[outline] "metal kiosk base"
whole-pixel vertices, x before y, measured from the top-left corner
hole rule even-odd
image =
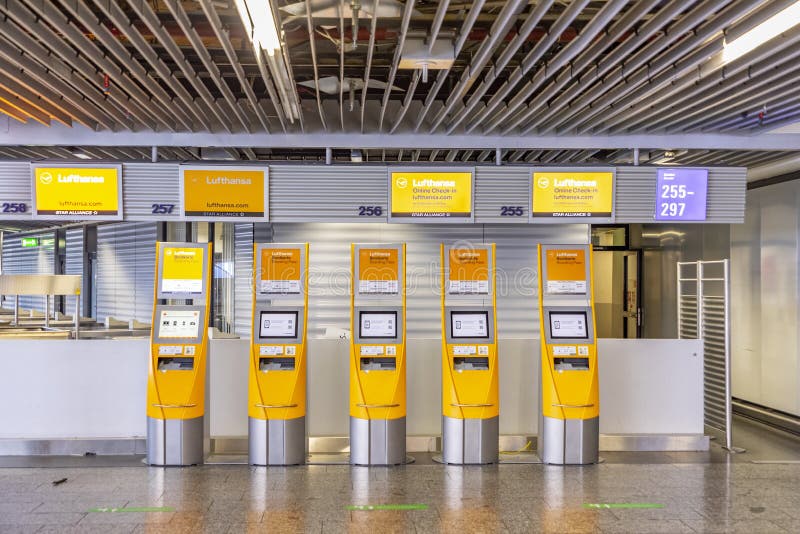
[[[165,419],[147,418],[147,464],[157,466],[179,466],[202,465],[204,461],[204,416],[191,419]]]
[[[577,465],[598,463],[599,458],[599,417],[584,420],[580,419],[558,419],[547,417],[541,417],[538,450],[542,462],[546,464],[567,465]]]
[[[471,418],[460,419],[443,416],[442,451],[442,461],[446,464],[487,464],[499,462],[499,417],[484,419]]]
[[[375,466],[398,465],[406,463],[406,418],[369,420],[357,418],[350,416],[350,464],[355,465]]]
[[[306,427],[305,417],[284,420],[278,419],[260,419],[249,417],[249,461],[250,465],[269,466],[301,465],[306,463],[307,452]]]

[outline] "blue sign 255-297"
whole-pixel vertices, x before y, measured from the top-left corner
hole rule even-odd
[[[657,187],[655,220],[664,221],[706,221],[708,169],[659,168],[657,176]]]

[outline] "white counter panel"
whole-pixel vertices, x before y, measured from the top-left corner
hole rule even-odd
[[[148,339],[99,341],[3,340],[0,344],[0,438],[23,439],[104,438],[144,437],[145,433],[145,405]],[[602,434],[702,434],[702,365],[698,340],[601,340],[599,346]],[[308,430],[312,436],[346,436],[348,432],[348,341],[316,339],[309,342],[309,401]],[[247,376],[248,344],[247,340],[211,340],[209,417],[212,437],[241,437],[247,434]],[[535,435],[538,419],[538,340],[500,340],[501,434]],[[439,435],[441,424],[441,346],[439,340],[410,340],[408,346],[408,435]]]

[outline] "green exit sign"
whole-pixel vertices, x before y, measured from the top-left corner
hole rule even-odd
[[[38,247],[39,245],[39,239],[37,238],[30,238],[22,237],[21,240],[21,245],[23,248]]]

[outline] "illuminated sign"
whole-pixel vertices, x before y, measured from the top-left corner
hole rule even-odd
[[[708,169],[700,169],[660,168],[657,172],[657,190],[655,220],[662,221],[706,221],[707,201]]]
[[[439,171],[418,169],[413,171],[399,170],[389,170],[390,207],[390,221],[399,222],[446,222],[450,223],[473,222],[473,169],[459,171]]]
[[[301,276],[302,272],[301,261],[301,248],[263,248],[261,252],[261,267],[259,292],[263,294],[301,294]]]
[[[22,237],[21,240],[21,247],[23,248],[27,248],[38,247],[39,245],[39,239],[37,238],[30,238]]]
[[[384,249],[360,248],[358,260],[358,294],[397,294],[399,290],[399,273],[398,248]]]
[[[182,215],[188,220],[212,220],[222,218],[236,218],[242,220],[264,220],[267,216],[268,169],[264,167],[229,166],[215,167],[180,166],[180,183],[182,194]]]
[[[568,218],[601,219],[610,220],[613,214],[614,170],[593,171],[585,170],[568,171],[556,169],[552,171],[544,170],[534,170],[532,177],[532,203],[531,218],[536,219],[564,217]]]
[[[195,294],[199,295],[203,293],[203,284],[204,248],[165,247],[163,255],[163,267],[161,283],[161,293],[166,294]]]
[[[73,220],[79,219],[118,220],[122,219],[122,193],[121,180],[122,170],[120,165],[98,166],[80,166],[60,167],[31,165],[34,205],[34,217],[53,219],[57,218]]]

